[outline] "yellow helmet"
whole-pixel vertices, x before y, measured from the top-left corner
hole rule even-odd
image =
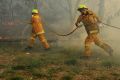
[[[87,6],[83,4],[80,4],[79,7],[79,9],[87,8]]]
[[[35,14],[39,13],[38,9],[34,9],[33,8],[32,13],[37,13]]]

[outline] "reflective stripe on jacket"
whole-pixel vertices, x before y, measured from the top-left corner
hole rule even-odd
[[[77,23],[83,22],[81,23],[83,23],[88,34],[94,33],[98,33],[99,32],[99,28],[98,24],[99,20],[98,18],[92,11],[88,10],[87,12],[89,13],[86,15],[80,15],[77,21]]]

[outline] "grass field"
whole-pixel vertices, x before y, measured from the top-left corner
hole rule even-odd
[[[109,57],[103,54],[100,54],[100,52],[96,52],[89,60],[83,58],[83,52],[77,48],[71,47],[54,47],[50,50],[46,51],[38,46],[36,46],[33,50],[29,51],[24,51],[24,47],[18,44],[0,44],[0,80],[120,80],[120,61],[119,57],[115,56],[116,57]]]

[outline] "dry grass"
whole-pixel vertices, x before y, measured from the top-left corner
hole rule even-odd
[[[120,59],[116,58],[112,58],[105,56],[102,53],[101,56],[97,53],[91,59],[87,60],[82,57],[82,53],[84,53],[79,50],[80,49],[68,47],[67,48],[63,47],[56,47],[48,51],[46,51],[41,48],[38,47],[40,46],[35,47],[33,50],[29,51],[24,51],[23,49],[25,48],[20,45],[13,45],[9,46],[7,45],[3,45],[5,46],[0,46],[0,80],[120,80],[120,65],[119,61]],[[25,54],[29,52],[31,54]]]

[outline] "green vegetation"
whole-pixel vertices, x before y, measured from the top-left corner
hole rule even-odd
[[[10,47],[4,45],[4,46],[0,48],[0,80],[91,80],[119,80],[120,78],[120,67],[119,58],[114,58],[114,59],[101,54],[101,57],[100,55],[98,60],[97,53],[96,53],[95,57],[90,58],[92,59],[87,60],[83,58],[79,49],[80,48],[63,48],[59,47],[55,49],[54,48],[49,51],[46,51],[38,47],[35,47],[33,50],[29,51],[23,51],[25,50],[21,49],[21,46],[17,45],[13,45]],[[28,53],[30,54],[25,54]],[[103,56],[105,57],[102,57]]]

